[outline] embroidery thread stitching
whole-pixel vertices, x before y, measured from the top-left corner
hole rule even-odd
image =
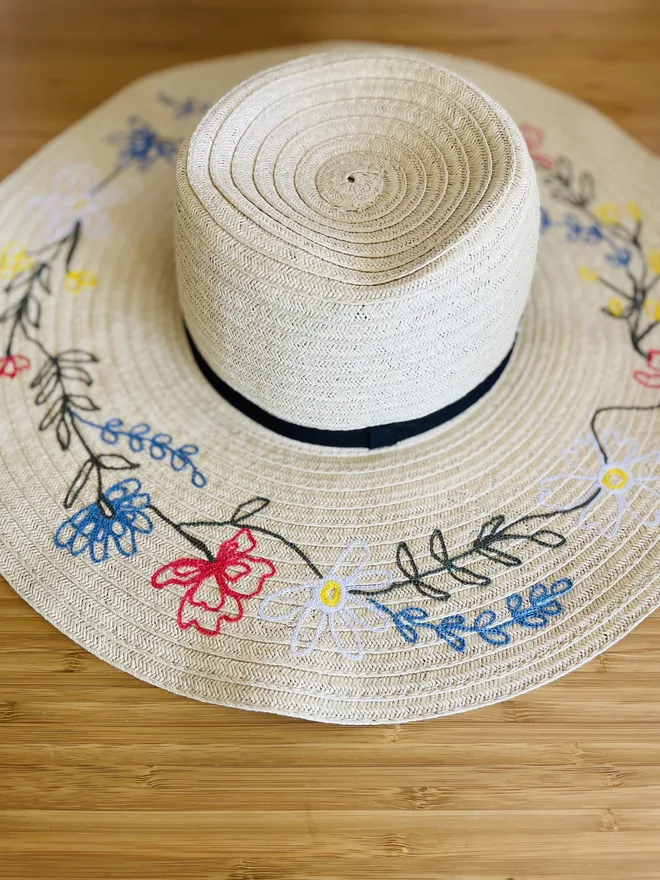
[[[489,645],[500,646],[510,644],[510,627],[518,626],[529,629],[540,629],[546,627],[550,620],[563,612],[563,606],[558,597],[572,590],[574,585],[571,579],[565,578],[554,582],[549,588],[543,584],[537,584],[529,588],[526,600],[522,593],[512,593],[506,600],[509,617],[499,621],[497,612],[491,609],[483,611],[470,623],[464,614],[454,614],[443,618],[437,623],[430,621],[428,611],[412,605],[397,612],[373,599],[367,599],[380,610],[389,615],[402,638],[411,645],[417,643],[423,630],[431,631],[456,652],[464,653],[468,644],[466,636],[476,635]]]

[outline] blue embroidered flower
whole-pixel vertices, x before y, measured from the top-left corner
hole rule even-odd
[[[210,108],[210,104],[194,99],[196,98],[189,97],[180,101],[173,97],[163,93],[158,94],[158,100],[171,108],[175,118],[182,118],[195,115],[203,115]]]
[[[160,158],[170,161],[174,160],[178,151],[179,141],[175,139],[165,138],[158,134],[148,122],[137,116],[131,116],[128,121],[131,128],[128,133],[119,132],[111,135],[107,141],[120,147],[117,170],[123,169],[129,165],[134,164],[141,170],[147,170]]]
[[[96,502],[80,510],[62,524],[55,535],[55,543],[58,548],[67,550],[74,556],[80,556],[88,552],[93,562],[99,563],[107,560],[113,547],[124,557],[129,557],[137,553],[136,533],[149,534],[153,531],[153,522],[145,511],[151,503],[149,494],[141,491],[141,481],[130,477],[114,485],[104,493],[103,510],[100,503]]]

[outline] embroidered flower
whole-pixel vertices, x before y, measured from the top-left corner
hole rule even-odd
[[[107,560],[113,547],[122,557],[130,557],[137,552],[136,534],[150,534],[153,530],[153,523],[146,511],[150,504],[150,494],[141,491],[141,483],[135,477],[118,482],[104,493],[103,510],[100,503],[96,502],[80,510],[60,526],[55,536],[56,547],[68,550],[74,557],[89,553],[92,562],[99,563]]]
[[[15,243],[8,243],[0,252],[0,278],[10,280],[24,271],[28,270],[34,265],[34,261],[29,255],[26,250],[21,244]]]
[[[545,136],[543,130],[535,126],[528,124],[521,124],[520,130],[524,138],[531,157],[535,164],[543,169],[550,170],[554,169],[555,165],[555,161],[549,156],[540,152],[539,148],[541,147]]]
[[[210,104],[196,100],[195,98],[189,97],[180,101],[173,97],[163,93],[158,94],[158,100],[172,109],[174,118],[182,118],[195,115],[203,115],[210,108]]]
[[[582,266],[579,270],[579,274],[581,279],[589,283],[594,283],[599,280],[599,276],[597,272],[593,269],[586,266]]]
[[[605,225],[611,225],[618,224],[621,220],[621,211],[618,205],[612,202],[608,202],[594,208],[594,212]]]
[[[388,570],[366,568],[370,555],[368,547],[362,541],[355,541],[341,554],[326,577],[303,584],[285,588],[265,598],[261,605],[259,614],[265,620],[296,625],[292,636],[291,651],[296,658],[312,653],[327,630],[337,650],[347,657],[358,661],[364,656],[364,649],[359,630],[378,632],[386,630],[390,624],[388,615],[361,596],[351,593],[351,588],[381,591],[392,583],[393,577]],[[341,570],[357,549],[362,556],[349,575],[340,575]]]
[[[633,373],[635,380],[647,388],[656,389],[660,389],[660,350],[656,349],[650,351],[647,357],[647,366],[648,370],[637,370]]]
[[[64,281],[64,286],[67,291],[73,295],[77,295],[86,289],[94,288],[98,282],[98,277],[93,273],[84,269],[78,270],[70,270],[66,275]]]
[[[660,321],[660,299],[648,297],[645,302],[644,309],[647,315],[654,321]]]
[[[111,232],[111,224],[108,214],[108,209],[122,203],[130,197],[139,185],[136,180],[121,186],[115,183],[110,187],[99,188],[102,182],[101,175],[93,165],[80,163],[63,168],[53,178],[51,190],[48,194],[32,197],[27,204],[27,213],[41,223],[43,235],[49,240],[63,237],[70,231],[76,221],[82,221],[86,236],[97,241],[104,238]]]
[[[640,455],[637,442],[629,438],[621,438],[617,430],[608,430],[603,433],[602,442],[606,457],[602,453],[594,437],[578,439],[562,453],[564,461],[570,470],[565,473],[546,478],[541,483],[540,502],[558,510],[585,501],[598,492],[591,502],[582,509],[578,525],[582,528],[610,538],[617,533],[624,515],[630,516],[646,526],[660,526],[660,450]]]
[[[4,377],[13,379],[22,372],[30,368],[31,362],[27,356],[20,354],[12,355],[10,354],[0,358],[0,377]]]
[[[660,248],[652,248],[648,254],[648,258],[649,266],[654,273],[660,275]]]
[[[179,146],[179,140],[163,137],[147,122],[138,116],[131,116],[128,121],[130,127],[128,132],[116,132],[107,138],[108,142],[119,147],[117,170],[123,169],[134,164],[138,169],[143,171],[149,169],[157,160],[162,158],[169,162],[173,161],[177,154]]]
[[[160,568],[152,577],[152,585],[159,589],[173,584],[188,587],[179,605],[177,618],[180,628],[185,630],[192,626],[204,635],[214,636],[220,633],[223,623],[232,623],[242,619],[244,602],[260,593],[266,580],[277,573],[272,561],[251,554],[257,548],[257,543],[250,530],[246,528],[240,530],[230,539],[222,543],[214,561],[193,557],[181,558]]]

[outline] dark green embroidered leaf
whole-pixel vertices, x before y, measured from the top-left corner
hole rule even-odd
[[[529,535],[529,540],[542,546],[552,548],[557,548],[563,546],[566,542],[566,538],[559,533],[548,529],[544,529]]]
[[[53,372],[42,383],[40,389],[35,398],[35,405],[43,405],[55,392],[59,390],[59,380],[57,372]]]
[[[60,353],[57,357],[59,363],[64,364],[98,363],[98,358],[90,352],[77,349],[71,349]]]
[[[38,426],[40,431],[47,430],[63,412],[64,408],[64,399],[61,395],[51,404]]]
[[[60,370],[60,374],[61,378],[71,381],[79,381],[89,386],[93,383],[93,379],[87,370],[79,366],[72,365],[63,367]]]
[[[34,328],[39,328],[41,319],[41,305],[38,299],[32,296],[29,296],[25,303],[23,314],[27,323]]]
[[[578,183],[578,188],[582,201],[585,206],[594,200],[595,196],[595,182],[592,174],[584,170],[579,176]]]
[[[52,359],[47,359],[33,379],[30,384],[30,388],[34,389],[39,386],[56,371],[56,365]]]
[[[139,467],[139,464],[132,462],[121,454],[110,453],[97,456],[97,461],[100,467],[110,470],[116,470],[135,469]]]
[[[486,586],[490,585],[493,581],[488,576],[480,574],[470,569],[453,565],[450,563],[447,568],[449,575],[455,580],[463,584]]]
[[[491,537],[497,533],[504,522],[505,518],[503,515],[497,515],[486,521],[482,526],[474,542],[475,547],[480,546],[484,543],[487,543],[487,539]]]
[[[420,581],[416,583],[416,588],[418,592],[427,597],[439,601],[447,601],[450,597],[450,593],[440,587],[436,587],[420,579]]]
[[[86,411],[98,411],[99,407],[86,395],[69,395],[68,399],[72,409]]]
[[[475,546],[475,550],[484,557],[502,565],[509,567],[514,567],[522,564],[522,559],[512,554],[503,551],[490,544],[483,546]]]
[[[400,542],[397,547],[396,554],[396,563],[399,569],[406,578],[416,583],[419,578],[419,570],[412,553],[406,542]]]
[[[93,460],[89,459],[83,463],[78,471],[66,495],[63,506],[67,509],[71,508],[86,485],[91,475],[94,464]]]
[[[446,567],[450,567],[450,562],[445,540],[442,531],[439,529],[435,529],[430,538],[430,552],[433,558]]]
[[[573,178],[573,171],[572,164],[565,156],[560,156],[557,160],[555,166],[555,173],[558,179],[563,183],[569,186]]]
[[[110,518],[114,517],[115,513],[114,509],[105,496],[101,492],[97,499],[97,504],[102,513],[105,517]]]
[[[247,521],[255,515],[263,510],[270,504],[270,500],[262,497],[255,497],[239,505],[234,512],[231,518],[231,523],[236,524]]]
[[[69,448],[71,440],[71,431],[66,416],[62,414],[57,424],[56,433],[58,442],[62,450],[65,451]]]

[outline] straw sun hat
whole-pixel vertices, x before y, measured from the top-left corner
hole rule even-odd
[[[530,81],[476,62],[395,48],[335,45],[269,52],[182,67],[139,80],[59,137],[3,183],[0,201],[0,441],[0,572],[41,615],[98,657],[160,687],[201,700],[339,723],[401,722],[463,711],[519,694],[569,671],[614,643],[660,604],[660,212],[658,160],[592,109]]]

